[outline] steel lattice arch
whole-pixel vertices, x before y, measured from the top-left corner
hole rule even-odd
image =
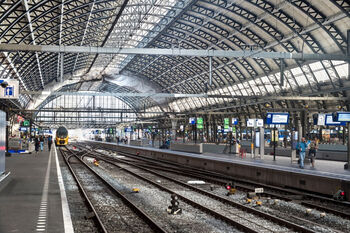
[[[24,0],[20,1],[0,0],[0,44],[11,44],[112,47],[123,48],[143,48],[225,50],[257,50],[261,51],[318,54],[347,54],[348,46],[347,31],[350,27],[350,4],[345,0],[198,0],[115,0]],[[24,109],[34,109],[33,117],[41,115],[40,111],[53,105],[53,101],[63,97],[50,95],[44,96],[27,93],[46,91],[65,91],[69,92],[90,91],[112,93],[134,93],[143,92],[146,87],[160,93],[175,93],[192,94],[205,93],[219,96],[215,98],[206,98],[194,97],[157,99],[150,97],[125,96],[109,102],[121,101],[130,111],[135,113],[135,118],[149,118],[160,117],[160,113],[239,112],[244,117],[259,116],[269,109],[280,109],[289,110],[306,108],[319,110],[348,108],[349,103],[343,98],[348,96],[350,88],[348,63],[344,61],[326,60],[318,61],[256,58],[248,57],[235,58],[219,57],[193,57],[158,55],[138,55],[31,52],[16,51],[18,52],[0,52],[0,69],[1,79],[19,79],[22,93],[17,101],[12,101],[5,104]],[[282,99],[260,98],[268,96],[339,97],[339,100],[328,101],[324,100],[309,101],[294,99]],[[219,95],[235,95],[243,98],[220,98]],[[125,85],[125,80],[142,83],[137,85]],[[83,108],[88,105],[76,105]]]

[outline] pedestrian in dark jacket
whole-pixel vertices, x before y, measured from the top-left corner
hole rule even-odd
[[[49,136],[48,139],[48,146],[49,152],[51,150],[52,142],[52,136]]]
[[[38,137],[39,136],[35,137],[34,142],[35,146],[35,150],[37,154],[38,153],[40,145],[40,141]]]

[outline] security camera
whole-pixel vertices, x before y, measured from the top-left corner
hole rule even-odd
[[[8,86],[8,82],[4,81],[6,82],[3,82],[0,84],[2,88],[6,88]]]

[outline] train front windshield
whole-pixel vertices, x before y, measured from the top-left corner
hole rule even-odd
[[[68,133],[67,129],[62,127],[63,128],[59,128],[56,133],[56,136],[60,138],[64,138],[67,137]]]

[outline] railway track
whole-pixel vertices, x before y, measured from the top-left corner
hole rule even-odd
[[[181,200],[195,207],[203,210],[218,218],[219,218],[227,222],[229,221],[238,228],[243,230],[246,232],[315,232],[294,223],[247,206],[233,201],[215,194],[196,187],[172,178],[172,177],[163,175],[155,171],[130,162],[114,158],[106,158],[103,153],[94,151],[89,151],[89,153],[81,152],[87,156],[90,156],[117,167],[130,174],[155,186],[164,191],[177,194]],[[166,187],[163,184],[167,181],[171,181],[181,187],[174,189],[179,190],[184,189],[188,191],[184,192],[175,191]],[[209,207],[199,204],[197,199],[201,199],[203,203],[208,197],[211,201]],[[217,209],[222,209],[227,210],[226,213],[218,214]],[[139,171],[133,171],[133,168],[137,168]],[[160,179],[164,179],[165,181],[159,183]],[[237,223],[232,223],[233,219]],[[142,171],[142,175],[138,174]],[[212,209],[216,209],[213,213]],[[78,147],[82,149],[84,147]]]
[[[92,169],[72,151],[65,147],[65,149],[60,148],[60,151],[71,173],[78,185],[80,191],[83,195],[87,203],[87,207],[91,210],[91,217],[98,227],[99,232],[152,232],[163,233],[167,232],[158,225],[158,224],[120,192],[116,189],[107,181]]]
[[[138,155],[135,155],[118,150],[111,152],[117,152],[121,155],[134,160],[136,162],[141,166],[153,169],[163,170],[163,171],[180,174],[184,174],[213,183],[224,185],[230,182],[234,182],[237,189],[250,192],[253,192],[256,187],[264,187],[264,195],[272,198],[276,198],[288,201],[294,201],[308,208],[311,208],[345,218],[350,220],[350,211],[345,211],[342,209],[349,210],[350,208],[350,202],[345,202],[334,200],[330,198],[318,195],[289,189],[243,180],[212,172],[190,167],[180,164],[174,163],[167,161],[156,161],[150,158]],[[94,149],[99,149],[111,151],[112,150],[100,147],[94,147]]]

